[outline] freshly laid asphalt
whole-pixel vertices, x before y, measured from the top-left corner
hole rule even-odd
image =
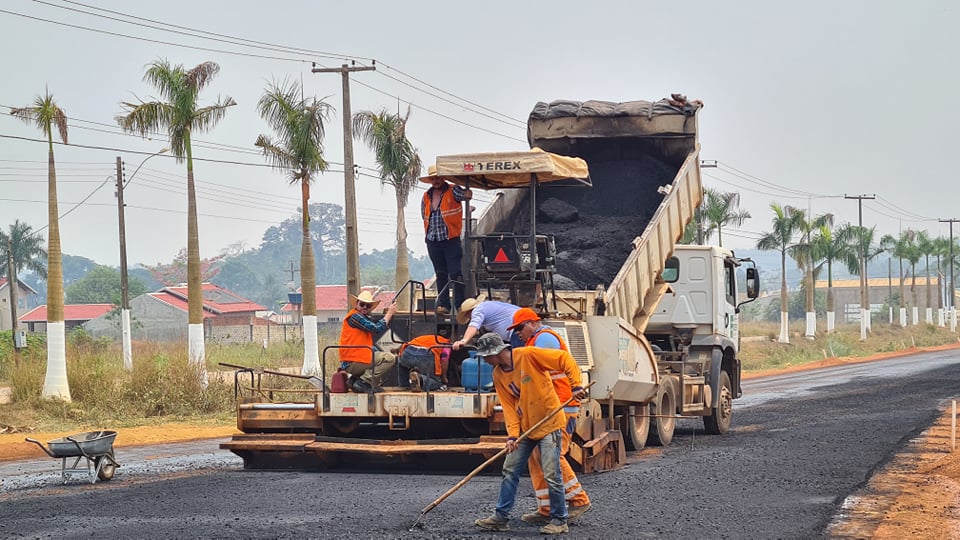
[[[734,429],[726,436],[707,436],[698,421],[683,420],[672,445],[631,456],[627,466],[617,471],[583,476],[582,481],[594,506],[570,532],[571,538],[825,538],[845,499],[864,485],[872,474],[936,419],[942,401],[960,394],[960,354],[944,350],[883,361],[745,381],[743,398],[735,402]],[[263,472],[242,470],[239,459],[217,448],[219,440],[143,449],[141,454],[125,449],[116,456],[122,465],[113,480],[90,485],[76,480],[61,486],[58,463],[51,459],[0,464],[0,537],[22,538],[539,538],[537,528],[515,519],[508,534],[477,530],[472,520],[489,515],[496,500],[499,476],[480,475],[422,518],[423,528],[409,531],[424,507],[460,480],[461,476],[405,469],[382,472]],[[523,479],[514,518],[535,505],[529,482]]]

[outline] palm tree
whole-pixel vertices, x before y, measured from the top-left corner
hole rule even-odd
[[[32,271],[43,279],[47,278],[46,267],[44,263],[47,258],[47,252],[43,247],[44,240],[41,235],[34,233],[30,225],[16,220],[10,227],[9,235],[0,230],[0,277],[4,276],[8,277],[12,327],[13,335],[16,335],[18,328],[18,312],[17,285],[19,272],[25,268]],[[15,355],[15,362],[19,367],[19,355]]]
[[[899,259],[900,265],[899,288],[900,300],[899,304],[901,313],[901,324],[906,324],[904,284],[905,278],[903,270],[903,262],[905,258],[914,268],[920,257],[919,251],[916,249],[915,240],[916,235],[915,231],[909,229],[901,232],[897,239],[890,235],[885,235],[882,241],[887,249],[891,254]],[[915,294],[915,275],[911,289],[912,307],[915,307],[916,301]]]
[[[399,291],[409,281],[409,263],[406,239],[405,210],[411,192],[418,180],[421,169],[421,161],[416,149],[406,137],[405,130],[410,114],[409,107],[406,115],[392,114],[383,109],[376,112],[362,111],[353,115],[353,130],[356,138],[363,141],[374,152],[382,185],[391,185],[395,189],[397,207],[396,252],[396,265],[395,290]],[[397,299],[400,309],[408,308],[405,295]]]
[[[850,273],[857,273],[859,266],[859,261],[857,255],[858,247],[852,243],[855,236],[855,229],[849,224],[845,224],[835,230],[826,225],[821,226],[813,237],[812,243],[813,259],[821,262],[818,269],[825,264],[827,272],[827,332],[833,332],[835,324],[835,303],[832,276],[832,268],[835,261],[844,264]]]
[[[41,279],[47,279],[47,272],[46,261],[48,254],[43,247],[44,239],[42,235],[33,231],[31,226],[17,219],[9,228],[9,233],[0,230],[0,271],[0,276],[4,276],[7,269],[6,263],[8,239],[12,246],[14,274],[18,274],[25,269],[37,274]]]
[[[799,241],[791,249],[791,255],[795,260],[800,270],[804,272],[806,295],[805,301],[806,313],[806,325],[805,338],[814,339],[816,330],[816,318],[814,302],[815,285],[814,278],[814,264],[812,244],[812,233],[823,226],[831,226],[833,222],[833,215],[828,213],[817,217],[808,219],[804,211],[799,210],[800,217],[797,222],[797,230],[801,235]]]
[[[707,239],[715,229],[718,236],[718,245],[722,247],[722,227],[728,225],[739,227],[752,215],[746,210],[739,210],[739,192],[721,192],[715,189],[705,188],[705,201],[701,215],[707,226]]]
[[[197,219],[196,196],[191,139],[193,132],[205,132],[212,128],[225,116],[227,108],[236,104],[232,98],[226,97],[212,105],[200,107],[198,103],[199,93],[209,84],[219,71],[219,65],[213,62],[204,62],[189,70],[185,70],[182,65],[173,66],[166,60],[158,60],[149,65],[144,76],[144,81],[152,84],[167,101],[157,101],[133,103],[121,102],[127,114],[117,116],[116,120],[123,130],[139,134],[144,137],[165,129],[169,138],[171,151],[179,163],[186,161],[188,207],[187,211],[188,333],[189,338],[188,355],[190,361],[198,365],[205,385],[206,378],[202,301],[202,284],[200,274],[199,237]]]
[[[47,138],[48,146],[48,227],[47,312],[47,368],[42,393],[43,398],[57,397],[67,401],[71,400],[66,370],[63,269],[60,239],[56,175],[53,140],[53,131],[55,126],[61,140],[65,145],[68,141],[67,115],[56,103],[50,93],[46,91],[45,95],[36,97],[32,106],[11,109],[9,114],[29,124],[33,124],[42,131]]]
[[[304,357],[301,374],[312,375],[320,372],[316,299],[316,272],[309,213],[310,187],[317,175],[327,170],[328,164],[323,155],[324,121],[328,120],[331,106],[315,97],[305,98],[298,82],[288,82],[281,86],[275,83],[266,90],[258,102],[258,110],[261,116],[272,127],[278,139],[275,143],[268,135],[259,135],[255,144],[274,168],[286,171],[290,184],[299,184],[301,189],[302,234],[300,260],[304,347]]]
[[[764,251],[777,250],[781,255],[781,319],[780,334],[778,339],[779,343],[789,343],[788,314],[788,294],[786,280],[786,258],[788,249],[792,246],[793,238],[799,228],[800,221],[803,220],[803,211],[790,206],[782,207],[776,203],[772,203],[771,208],[775,213],[772,223],[772,231],[764,234],[757,243],[757,248]]]
[[[936,265],[938,272],[938,276],[941,275],[946,276],[947,269],[945,267],[943,259],[949,256],[949,240],[944,237],[940,236],[933,240],[933,253],[936,257],[937,261]],[[942,310],[944,307],[944,296],[938,287],[937,301],[938,311]],[[941,290],[946,291],[947,287]],[[949,283],[949,279],[946,279],[947,283]],[[942,316],[941,318],[941,326],[942,324]]]
[[[931,281],[929,259],[931,255],[935,254],[936,248],[933,238],[932,240],[927,231],[920,231],[917,236],[917,247],[919,252],[924,258],[926,274],[925,299],[925,322],[929,324],[933,324],[932,313],[931,288]]]
[[[863,286],[861,294],[862,318],[866,323],[865,331],[872,331],[871,325],[869,283],[869,271],[868,273],[869,262],[875,259],[887,250],[881,245],[877,245],[873,242],[876,235],[876,227],[867,228],[857,226],[853,228],[855,238],[853,242],[856,249],[863,262],[864,268],[858,268],[857,274],[863,278]],[[862,333],[862,339],[866,339],[865,333]]]

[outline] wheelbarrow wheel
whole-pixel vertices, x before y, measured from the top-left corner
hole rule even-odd
[[[116,470],[116,466],[112,460],[105,456],[100,456],[95,458],[94,465],[98,472],[98,478],[103,481],[107,481],[113,478]]]

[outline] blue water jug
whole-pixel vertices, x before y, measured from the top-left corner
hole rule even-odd
[[[478,387],[483,391],[492,391],[494,386],[493,383],[493,366],[484,361],[476,356],[476,351],[472,350],[468,352],[469,356],[462,361],[461,382],[467,391],[477,391]]]

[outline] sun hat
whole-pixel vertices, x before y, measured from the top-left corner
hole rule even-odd
[[[351,308],[357,308],[357,302],[363,302],[372,305],[371,310],[376,308],[380,304],[380,300],[375,300],[372,294],[368,291],[363,291],[356,295],[351,297]]]
[[[480,302],[474,298],[467,298],[461,305],[457,313],[456,317],[458,324],[466,324],[469,320],[471,316],[471,312]]]
[[[496,332],[488,332],[479,337],[477,341],[477,348],[476,355],[482,357],[496,355],[509,346],[508,344],[504,343],[503,339]]]
[[[420,177],[420,181],[428,183],[432,183],[435,179],[441,179],[444,177],[437,177],[437,170],[436,165],[430,165],[428,168],[428,172],[427,176]]]
[[[512,325],[507,328],[509,330],[514,330],[523,324],[528,322],[539,321],[541,320],[538,314],[530,308],[520,308],[513,314]]]

